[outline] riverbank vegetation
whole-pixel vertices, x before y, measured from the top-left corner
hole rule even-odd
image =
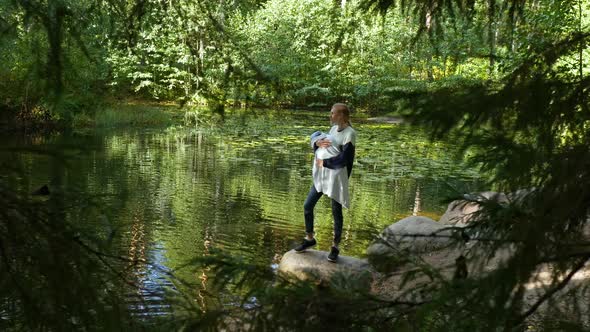
[[[192,106],[205,105],[209,111],[196,111],[187,117],[196,123],[213,113],[223,119],[227,106],[318,107],[327,107],[335,101],[345,101],[360,110],[401,114],[430,131],[433,138],[452,136],[476,165],[490,177],[489,188],[508,193],[520,193],[507,203],[470,196],[463,197],[483,207],[477,221],[458,232],[457,244],[475,239],[476,252],[490,253],[484,257],[466,256],[484,265],[509,243],[512,256],[492,273],[451,281],[442,281],[425,302],[420,300],[419,290],[408,290],[410,301],[373,302],[355,298],[321,297],[310,289],[270,287],[273,283],[256,283],[245,292],[240,318],[249,316],[261,329],[270,326],[317,329],[323,326],[362,329],[385,327],[422,331],[526,330],[532,316],[549,305],[548,315],[537,316],[534,329],[582,330],[589,326],[578,318],[588,314],[589,283],[570,283],[574,275],[588,266],[590,252],[587,232],[590,213],[590,96],[589,1],[462,0],[256,1],[86,1],[52,0],[42,1],[0,0],[0,106],[3,114],[11,113],[23,123],[73,123],[96,111],[97,99],[137,98]],[[245,286],[273,275],[262,267],[234,264],[226,258],[215,261],[224,280]],[[39,273],[26,264],[34,247],[29,245],[21,251],[4,251],[2,263],[13,271]],[[35,215],[13,215],[2,212],[1,242],[17,249],[20,242],[4,241],[12,236],[14,220],[39,218]],[[537,279],[540,267],[552,271],[533,303],[525,298],[525,285]],[[2,279],[4,289],[19,290],[19,280],[13,272]],[[10,302],[12,313],[32,312],[26,300]],[[436,271],[418,264],[410,277],[420,274],[436,279]],[[378,309],[380,316],[349,316],[348,311]],[[38,325],[61,329],[49,317]],[[104,114],[104,122],[131,121]],[[206,321],[199,318],[184,325],[195,328]],[[282,320],[295,312],[298,319]],[[14,209],[29,208],[24,202]],[[8,296],[27,296],[26,291]]]
[[[358,109],[399,113],[408,107],[401,102],[406,95],[435,89],[468,86],[474,82],[497,82],[522,62],[526,57],[574,33],[580,33],[587,16],[587,4],[563,3],[559,1],[525,3],[500,1],[491,5],[477,1],[410,2],[396,10],[384,10],[396,2],[374,1],[245,1],[235,2],[175,1],[167,2],[147,0],[127,1],[15,1],[3,0],[0,14],[0,58],[2,62],[0,86],[0,103],[4,113],[12,109],[24,122],[55,121],[70,123],[76,115],[98,109],[105,98],[130,98],[207,106],[213,111],[222,114],[225,106],[303,107],[326,106],[336,101],[346,101]],[[588,59],[587,50],[581,48],[559,64],[575,70]]]

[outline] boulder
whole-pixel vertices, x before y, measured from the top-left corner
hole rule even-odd
[[[337,263],[332,263],[327,260],[327,252],[307,249],[305,252],[296,252],[292,250],[284,254],[280,262],[278,270],[279,274],[289,279],[293,278],[302,281],[310,281],[322,286],[330,287],[331,286],[353,290],[369,291],[372,280],[372,272],[366,259],[360,259],[347,256],[339,256]]]
[[[450,246],[451,242],[452,231],[444,228],[446,227],[429,218],[421,216],[412,216],[403,219],[387,227],[376,241],[371,244],[367,250],[369,263],[379,271],[390,271],[394,270],[398,267],[407,263],[409,255],[431,254],[444,248]]]
[[[508,203],[508,198],[504,193],[490,192],[484,192],[474,195],[466,195],[465,200],[456,200],[450,203],[446,211],[440,219],[439,223],[445,226],[465,227],[469,222],[476,220],[477,214],[481,209],[481,205],[473,201],[480,201],[491,200],[496,201],[499,203]]]

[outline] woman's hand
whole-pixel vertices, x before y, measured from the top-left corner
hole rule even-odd
[[[317,146],[320,147],[326,148],[332,145],[330,140],[326,139],[320,139],[322,140],[318,140],[316,143]]]
[[[323,159],[316,159],[316,164],[318,168],[319,168],[323,167]]]

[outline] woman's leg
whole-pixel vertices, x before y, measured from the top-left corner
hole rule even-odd
[[[313,183],[304,204],[304,210],[305,226],[308,239],[313,238],[314,228],[314,210],[315,206],[323,194],[315,189]]]
[[[334,224],[334,236],[333,243],[336,248],[339,244],[341,240],[341,236],[343,227],[343,220],[342,205],[336,201],[337,200],[332,199],[332,212]]]

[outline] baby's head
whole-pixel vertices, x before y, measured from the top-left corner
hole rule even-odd
[[[325,139],[329,136],[327,134],[320,131],[317,131],[311,134],[311,140],[313,141],[322,140],[320,139]]]

